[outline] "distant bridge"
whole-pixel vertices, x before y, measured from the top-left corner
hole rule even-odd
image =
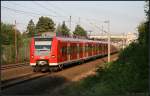
[[[129,33],[125,35],[111,35],[111,43],[117,47],[119,48],[123,48],[130,44],[132,42],[137,38],[134,34],[130,33]],[[92,35],[88,37],[91,39],[97,39],[103,41],[107,41],[108,36],[106,35],[98,35],[100,36],[96,35]]]

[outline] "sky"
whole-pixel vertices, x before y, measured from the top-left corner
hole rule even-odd
[[[25,31],[29,21],[32,19],[36,25],[37,21],[38,22],[39,17],[43,16],[47,16],[51,18],[57,26],[60,22],[61,25],[64,20],[69,29],[70,27],[73,32],[75,27],[79,23],[85,30],[89,32],[91,31],[91,35],[102,35],[102,29],[106,31],[108,31],[108,23],[104,22],[109,20],[109,25],[111,34],[125,34],[129,32],[134,33],[138,32],[137,31],[137,27],[141,22],[145,20],[145,16],[144,9],[145,2],[143,1],[1,1],[1,21],[5,23],[12,24],[14,24],[16,19],[16,23],[17,29],[18,29],[22,32],[24,32]],[[70,24],[70,15],[71,17],[71,27]]]

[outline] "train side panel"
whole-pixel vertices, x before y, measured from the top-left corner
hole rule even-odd
[[[49,64],[50,66],[54,66],[58,65],[58,57],[59,59],[58,50],[58,39],[57,41],[56,37],[54,37],[52,43],[50,56],[49,60]]]
[[[34,59],[35,55],[34,49],[35,51],[34,43],[34,39],[32,37],[30,45],[30,64],[31,66],[35,66],[36,65],[35,58]]]

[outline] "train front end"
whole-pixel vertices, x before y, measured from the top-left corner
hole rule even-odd
[[[30,47],[30,64],[33,68],[34,73],[35,72],[48,70],[49,66],[50,57],[51,51],[51,47],[52,39],[54,38],[50,37],[36,37],[32,38],[32,39]]]

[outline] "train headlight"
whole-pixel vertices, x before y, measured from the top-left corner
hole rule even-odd
[[[52,55],[52,58],[55,58],[55,55]]]
[[[31,58],[33,59],[34,57],[32,54]]]
[[[40,59],[44,59],[46,57],[42,56],[41,55]]]

